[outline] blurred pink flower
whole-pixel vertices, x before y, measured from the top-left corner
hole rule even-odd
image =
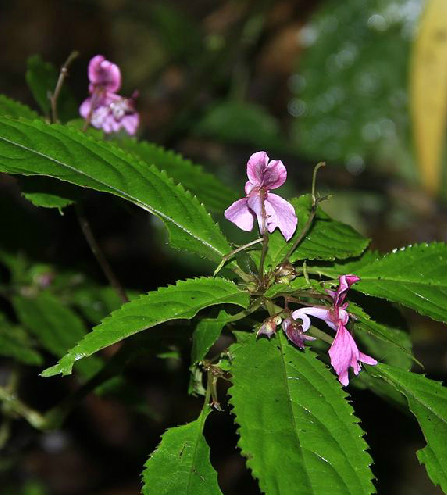
[[[360,363],[364,363],[372,365],[376,365],[377,361],[371,357],[359,351],[355,342],[352,336],[346,327],[349,320],[349,314],[346,310],[348,306],[348,302],[344,302],[348,291],[351,285],[360,280],[360,278],[354,275],[343,275],[339,277],[339,285],[336,291],[327,291],[333,300],[333,305],[330,309],[323,307],[305,307],[295,311],[292,314],[293,319],[302,321],[302,332],[306,332],[310,326],[310,316],[318,318],[326,322],[329,327],[336,331],[334,340],[329,350],[329,354],[331,363],[339,378],[339,381],[345,386],[349,384],[348,370],[351,366],[356,376],[360,370]]]
[[[262,151],[252,154],[247,164],[247,175],[249,179],[245,186],[246,197],[235,202],[225,211],[225,217],[244,231],[251,231],[253,227],[253,221],[256,216],[261,233],[263,235],[265,228],[272,233],[277,226],[287,242],[295,232],[297,224],[297,218],[293,206],[278,195],[270,193],[270,189],[275,189],[284,184],[287,176],[286,168],[280,160],[270,160],[266,152]]]
[[[97,55],[91,59],[88,69],[89,85],[89,90],[91,97],[87,98],[80,106],[80,115],[96,128],[102,128],[105,133],[117,132],[123,128],[129,135],[134,135],[139,125],[139,115],[135,109],[134,97],[130,98],[125,98],[115,93],[120,89],[121,83],[121,75],[120,70],[117,65],[107,60],[102,55]]]

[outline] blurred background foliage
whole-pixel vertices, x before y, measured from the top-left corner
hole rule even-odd
[[[242,193],[246,160],[252,152],[263,149],[286,164],[289,176],[284,193],[290,197],[309,191],[314,163],[324,160],[329,165],[320,173],[318,189],[334,195],[323,207],[335,218],[348,223],[373,239],[372,247],[383,251],[415,242],[446,240],[446,177],[445,124],[447,93],[447,15],[443,15],[443,0],[220,0],[169,1],[109,0],[22,0],[0,3],[0,92],[48,113],[45,89],[35,84],[37,72],[54,81],[58,68],[74,48],[81,53],[71,68],[60,110],[63,121],[77,118],[76,106],[88,95],[87,64],[93,55],[102,54],[122,67],[124,95],[139,91],[137,103],[141,118],[141,138],[178,151]],[[13,435],[0,458],[0,494],[61,495],[138,493],[140,468],[165,427],[192,419],[201,402],[187,396],[188,329],[183,347],[169,337],[126,371],[125,382],[115,383],[83,403],[62,430],[39,435],[22,421],[11,425]],[[52,211],[35,209],[20,193],[28,191],[26,182],[3,176],[0,180],[0,252],[1,308],[8,318],[0,320],[0,342],[5,360],[0,369],[1,384],[10,379],[13,357],[36,367],[20,372],[20,395],[44,411],[77,385],[73,378],[48,381],[36,377],[45,362],[51,363],[71,345],[64,334],[57,350],[36,342],[35,321],[51,309],[52,320],[38,326],[58,330],[58,314],[71,322],[73,340],[120,303],[105,283],[83,237],[73,208]],[[158,221],[115,199],[86,191],[81,193],[84,211],[106,255],[124,286],[142,292],[210,268],[199,260],[169,251]],[[376,461],[374,469],[380,480],[377,493],[389,495],[435,493],[412,453],[421,442],[413,421],[381,402],[372,404],[369,392],[352,390]],[[208,434],[224,494],[258,493],[234,447],[237,438],[228,416],[215,415]],[[415,356],[425,363],[428,375],[438,380],[445,377],[447,335],[444,327],[408,312],[409,330],[415,344]],[[224,223],[236,242],[243,242],[247,235]],[[80,382],[99,364],[93,359],[80,374]],[[421,30],[424,8],[434,12]],[[397,445],[398,455],[390,454],[391,444]],[[9,338],[13,326],[17,339]]]

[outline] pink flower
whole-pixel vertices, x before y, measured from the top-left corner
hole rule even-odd
[[[329,351],[331,363],[339,378],[339,381],[345,386],[349,384],[348,368],[351,367],[356,375],[360,372],[360,363],[364,363],[372,365],[376,365],[377,361],[371,357],[359,351],[355,342],[352,336],[346,327],[349,320],[349,314],[346,309],[349,303],[344,302],[348,291],[351,285],[360,280],[356,275],[344,275],[339,277],[339,288],[335,291],[327,291],[333,300],[333,304],[332,308],[328,309],[324,307],[308,307],[302,308],[293,312],[292,316],[295,320],[300,319],[302,322],[302,331],[305,332],[310,328],[310,320],[309,316],[313,316],[322,320],[331,328],[337,332]]]
[[[252,154],[247,164],[247,172],[248,180],[245,187],[246,197],[235,202],[225,211],[225,217],[244,231],[251,231],[253,227],[253,221],[256,216],[259,225],[260,233],[264,233],[265,229],[272,233],[277,226],[287,242],[295,232],[297,224],[297,218],[293,206],[288,202],[279,196],[271,193],[270,190],[275,189],[284,184],[287,174],[285,167],[281,161],[277,160],[270,161],[266,152],[261,151]]]
[[[102,55],[97,55],[91,59],[88,69],[89,85],[89,90],[91,97],[86,99],[81,105],[79,110],[82,117],[89,121],[95,128],[102,128],[107,133],[116,132],[123,129],[130,135],[134,135],[139,125],[139,115],[135,110],[134,97],[130,98],[125,98],[115,93],[120,89],[121,83],[121,75],[120,70],[117,65],[107,60]]]

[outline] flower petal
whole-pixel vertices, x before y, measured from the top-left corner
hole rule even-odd
[[[90,89],[91,93],[98,86],[103,88],[109,92],[114,92],[118,91],[121,85],[121,73],[119,67],[115,64],[107,60],[102,55],[98,55],[93,57],[90,61],[88,69],[88,76],[91,84]]]
[[[355,374],[357,375],[360,370],[360,362],[373,365],[377,364],[377,361],[373,358],[360,352],[352,336],[343,324],[339,324],[336,336],[328,352],[331,360],[331,364],[339,377],[339,381],[345,386],[349,384],[349,378],[348,373],[349,367],[352,367]]]
[[[297,218],[293,206],[288,202],[279,196],[268,192],[265,202],[265,207],[267,215],[267,228],[269,232],[273,232],[277,226],[286,240],[287,242],[292,237],[296,230],[297,224]]]
[[[264,171],[268,164],[269,158],[266,152],[262,151],[251,154],[249,159],[247,163],[247,175],[249,179],[253,186],[262,186],[263,184]]]
[[[123,117],[121,121],[122,126],[123,126],[129,135],[133,136],[136,132],[139,125],[139,115],[136,111],[135,113],[130,114]]]
[[[268,164],[264,171],[263,180],[263,186],[268,190],[277,188],[283,185],[287,177],[287,171],[281,160],[271,160]]]
[[[244,198],[234,202],[232,205],[225,210],[225,218],[232,222],[240,228],[245,231],[251,231],[253,227],[253,214],[248,207],[246,198]]]
[[[87,98],[87,99],[83,101],[79,108],[79,112],[80,114],[84,119],[88,117],[91,110],[91,104],[92,106],[91,98]]]
[[[336,291],[327,291],[334,301],[334,306],[340,306],[344,301],[346,297],[347,293],[349,289],[352,285],[360,280],[360,277],[352,274],[346,274],[348,275],[343,275],[339,277],[339,285]]]
[[[304,307],[306,308],[301,308],[297,310],[292,313],[292,318],[296,320],[301,318],[302,322],[302,326],[304,333],[308,330],[310,326],[310,321],[309,316],[313,316],[330,323],[330,312],[328,309],[315,307]]]

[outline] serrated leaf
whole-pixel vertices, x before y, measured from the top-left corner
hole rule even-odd
[[[11,357],[19,362],[30,365],[39,365],[42,363],[42,359],[38,352],[32,348],[31,343],[28,336],[21,327],[11,324],[0,312],[0,355],[3,356]]]
[[[308,349],[304,352],[298,350],[288,343],[281,332],[272,340],[258,339],[252,334],[238,334],[238,343],[231,347],[233,384],[230,393],[240,437],[239,445],[253,474],[259,481],[261,490],[270,495],[294,494],[299,495],[360,495],[373,493],[372,474],[369,467],[372,461],[366,451],[367,445],[352,409],[347,400],[347,395],[328,368]]]
[[[13,118],[23,118],[33,120],[39,118],[39,115],[30,108],[23,104],[10,99],[3,95],[0,95],[0,116],[5,116]]]
[[[428,473],[434,484],[440,485],[443,491],[447,494],[447,413],[447,389],[439,383],[429,379],[424,376],[405,371],[388,365],[381,364],[367,369],[371,375],[380,377],[393,386],[406,397],[410,409],[415,416],[421,428],[428,445],[417,453],[420,462],[425,464]]]
[[[79,340],[86,334],[85,326],[80,318],[57,298],[49,292],[43,292],[29,297],[18,295],[13,296],[11,300],[20,322],[24,328],[34,335],[42,347],[56,356],[61,357]],[[81,364],[80,370],[85,376],[89,376],[99,368],[99,362],[95,359]]]
[[[118,141],[119,146],[135,155],[148,164],[154,165],[160,170],[165,170],[168,175],[177,183],[181,183],[185,188],[195,195],[209,209],[215,211],[221,211],[228,207],[236,198],[236,194],[213,175],[206,172],[200,166],[193,164],[190,160],[184,159],[181,155],[174,152],[166,150],[161,147],[149,142],[139,142],[129,139]]]
[[[142,474],[144,485],[142,491],[143,495],[221,495],[217,480],[217,475],[211,464],[209,447],[203,435],[203,426],[211,409],[204,409],[198,419],[192,422],[181,426],[170,428],[165,432],[159,445],[146,463]]]
[[[351,288],[366,294],[386,299],[390,301],[400,303],[434,319],[447,322],[447,312],[445,306],[447,298],[447,279],[445,275],[447,267],[447,245],[443,243],[413,245],[389,253],[373,263],[361,267],[354,273],[362,279]]]
[[[192,340],[191,361],[193,364],[203,360],[205,356],[211,347],[216,341],[227,322],[231,319],[231,315],[222,310],[216,318],[204,318],[198,323],[193,334]]]
[[[35,55],[28,58],[26,76],[26,80],[35,100],[41,108],[44,115],[49,116],[51,108],[49,96],[55,89],[59,75],[59,71],[50,63],[43,61],[40,55]],[[77,116],[78,114],[78,106],[73,96],[65,83],[60,92],[58,100],[58,112],[59,118],[64,122]]]
[[[326,260],[345,259],[352,256],[358,256],[365,250],[369,243],[369,239],[365,238],[355,231],[352,227],[332,219],[319,207],[311,228],[290,258],[291,262],[302,260]],[[270,237],[267,261],[270,266],[276,266],[284,257],[295,240],[301,233],[309,217],[311,208],[311,195],[304,195],[291,201],[295,209],[298,220],[298,224],[296,232],[290,241],[286,242],[280,232],[276,230]]]
[[[39,122],[20,122],[4,118],[0,120],[0,171],[13,174],[40,175],[54,177],[74,184],[119,196],[158,216],[165,224],[170,232],[171,242],[175,248],[189,250],[216,261],[232,249],[218,227],[197,199],[153,166],[148,166],[112,144],[97,141],[76,130],[58,125],[49,125]]]
[[[179,282],[175,285],[166,287],[144,295],[124,305],[113,313],[87,335],[60,360],[58,364],[45,370],[41,375],[47,377],[61,373],[65,375],[70,373],[75,362],[127,337],[141,331],[170,320],[187,319],[193,318],[202,308],[218,304],[231,303],[244,307],[248,307],[249,299],[248,294],[237,287],[233,282],[220,278],[209,278],[203,277]]]
[[[308,289],[310,290],[313,289],[321,293],[325,294],[324,288],[322,287],[322,283],[312,279],[308,281],[303,277],[298,277],[288,283],[277,283],[268,288],[264,294],[265,297],[270,298],[274,298],[281,294],[291,294],[301,290]]]

